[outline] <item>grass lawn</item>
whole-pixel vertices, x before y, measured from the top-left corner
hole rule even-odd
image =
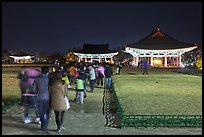
[[[202,114],[202,76],[185,75],[180,73],[176,73],[169,69],[149,69],[149,75],[141,75],[142,73],[140,69],[124,68],[121,71],[121,75],[114,75],[113,80],[115,88],[117,94],[121,105],[126,115],[127,114]],[[6,103],[16,99],[20,98],[19,79],[16,78],[20,70],[20,68],[7,67],[9,68],[3,68],[2,75],[2,102]],[[102,101],[102,93],[97,96],[88,93],[88,102]],[[70,91],[69,95],[71,100],[73,100],[75,93]],[[89,96],[94,96],[93,98]]]
[[[121,75],[117,75],[113,76],[113,81],[116,93],[119,99],[119,101],[125,114],[198,114],[202,114],[202,76],[185,75],[180,73],[176,73],[171,70],[165,69],[149,69],[149,75],[140,75],[142,74],[141,70],[137,69],[131,70],[133,69],[127,68],[130,70],[122,70]]]
[[[3,67],[2,76],[2,103],[5,103],[1,105],[4,107],[13,102],[17,99],[20,99],[21,93],[19,86],[19,79],[17,79],[18,73],[20,72],[21,68],[19,67],[6,67],[8,68]],[[99,109],[95,107],[99,106],[95,103],[97,103],[101,104],[103,95],[103,89],[102,87],[100,88],[95,88],[95,92],[97,93],[93,93],[87,92],[87,97],[85,100],[85,105],[83,105],[83,110],[84,108],[85,113],[89,113],[94,112]],[[71,103],[72,110],[77,111],[79,111],[79,104],[75,104],[73,101],[75,97],[75,91],[74,89],[70,89],[70,91],[68,91],[68,95],[71,102]],[[87,84],[87,90],[90,90],[90,88]]]
[[[5,72],[7,73],[2,73],[2,109],[3,111],[7,109],[5,108],[8,108],[14,104],[19,102],[18,101],[20,98],[21,94],[20,89],[18,85],[19,85],[19,80],[17,79],[17,75],[19,74],[12,72]]]
[[[17,73],[2,73],[2,99],[18,98],[20,97],[20,89],[18,85],[19,84],[19,80],[17,78]]]

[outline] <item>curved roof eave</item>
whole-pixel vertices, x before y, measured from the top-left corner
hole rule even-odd
[[[185,48],[189,47],[196,46],[196,44],[188,43],[179,41],[174,38],[170,36],[165,33],[161,32],[160,29],[159,29],[153,31],[147,36],[137,42],[133,43],[130,43],[125,46],[128,47],[141,49],[154,50],[159,50],[176,49]]]
[[[34,57],[35,56],[8,56],[15,59],[30,59]]]
[[[177,49],[188,48],[193,47],[197,47],[197,45],[193,44],[180,45],[176,44],[178,45],[167,45],[169,44],[161,45],[150,45],[152,46],[147,45],[143,44],[145,45],[127,45],[126,47],[134,48],[138,49],[149,50],[166,50]]]
[[[89,52],[85,52],[82,50],[78,50],[80,51],[74,51],[75,53],[86,54],[106,54],[117,53],[119,51],[114,51],[112,50],[104,52],[102,51],[98,51],[92,52],[94,51]]]
[[[172,51],[185,50],[190,50],[188,51],[193,50],[197,48],[197,46],[192,46],[190,47],[180,48],[176,48],[172,49],[174,48],[170,49],[161,49],[157,50],[153,49],[144,49],[138,48],[134,48],[132,49],[139,50],[146,51],[144,50],[149,51]],[[133,48],[131,47],[126,47],[129,48]]]

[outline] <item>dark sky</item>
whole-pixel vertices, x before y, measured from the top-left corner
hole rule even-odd
[[[4,2],[2,5],[2,49],[8,49],[14,51],[18,51],[22,49],[28,52],[35,53],[39,51],[45,51],[49,53],[55,52],[66,53],[69,48],[78,47],[82,47],[84,43],[97,43],[95,44],[109,43],[110,49],[122,47],[127,43],[131,43],[136,42],[150,34],[155,27],[159,27],[161,31],[180,41],[184,42],[195,43],[202,46],[202,2],[145,2],[131,2],[127,3],[123,2],[105,2],[101,3],[97,2],[84,2],[86,3],[78,2],[74,3],[68,2],[37,2],[39,3],[31,2]]]

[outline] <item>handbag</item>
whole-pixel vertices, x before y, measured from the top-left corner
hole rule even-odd
[[[84,94],[84,98],[88,97],[87,96],[85,91]]]
[[[67,88],[68,86],[68,89],[71,89],[72,88],[70,84],[68,84]]]
[[[69,100],[67,96],[64,97],[65,101],[67,111],[69,109],[70,109],[71,106],[70,105]]]

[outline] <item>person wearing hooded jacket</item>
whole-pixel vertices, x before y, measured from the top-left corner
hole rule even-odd
[[[96,77],[94,68],[91,66],[88,67],[89,71],[89,75],[90,85],[90,92],[92,92],[93,94],[95,82]]]

